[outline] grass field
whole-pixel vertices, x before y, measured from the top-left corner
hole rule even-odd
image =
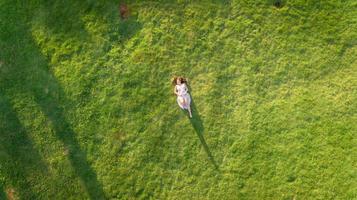
[[[281,8],[275,8],[273,0],[231,0],[191,1],[186,0],[126,1],[131,11],[129,19],[120,21],[117,1],[103,1],[38,0],[28,1],[0,0],[0,199],[71,199],[75,200],[84,199],[218,199],[296,200],[305,199],[357,199],[357,0],[326,0],[322,1],[304,0],[283,0]],[[177,107],[170,80],[175,74],[188,77],[193,103],[193,119]]]

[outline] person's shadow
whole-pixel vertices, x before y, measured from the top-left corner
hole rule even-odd
[[[194,129],[205,151],[206,152],[209,159],[212,163],[216,170],[219,170],[219,167],[216,162],[207,144],[203,135],[204,131],[204,126],[197,109],[191,94],[191,104],[192,118],[188,118],[190,119],[190,122]],[[186,112],[185,110],[185,114],[187,114]],[[191,89],[190,90],[191,92]]]
[[[7,199],[5,191],[3,186],[0,182],[0,199],[2,199],[6,200]]]

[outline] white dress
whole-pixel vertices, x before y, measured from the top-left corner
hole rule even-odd
[[[179,106],[183,109],[188,109],[190,105],[191,101],[191,98],[188,92],[188,89],[185,83],[178,85],[175,86],[175,90],[176,90],[178,94],[177,98],[177,102]],[[183,100],[183,98],[186,102],[186,105],[181,105],[181,103]]]

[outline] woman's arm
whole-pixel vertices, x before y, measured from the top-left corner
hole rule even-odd
[[[174,88],[174,94],[178,95],[176,85]]]
[[[188,93],[188,88],[186,83],[184,83],[186,93],[187,91]]]

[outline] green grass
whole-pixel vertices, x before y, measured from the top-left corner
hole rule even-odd
[[[190,2],[185,0],[127,1],[131,11],[130,19],[123,21],[119,18],[117,1],[48,1],[40,0],[27,2],[0,0],[0,198],[29,199],[244,199],[357,199],[357,4],[355,0],[337,1],[333,0],[319,1],[306,0],[283,1],[283,8],[275,8],[273,0],[244,1],[212,0]],[[177,106],[170,79],[174,75],[188,76],[193,102],[193,120]]]

